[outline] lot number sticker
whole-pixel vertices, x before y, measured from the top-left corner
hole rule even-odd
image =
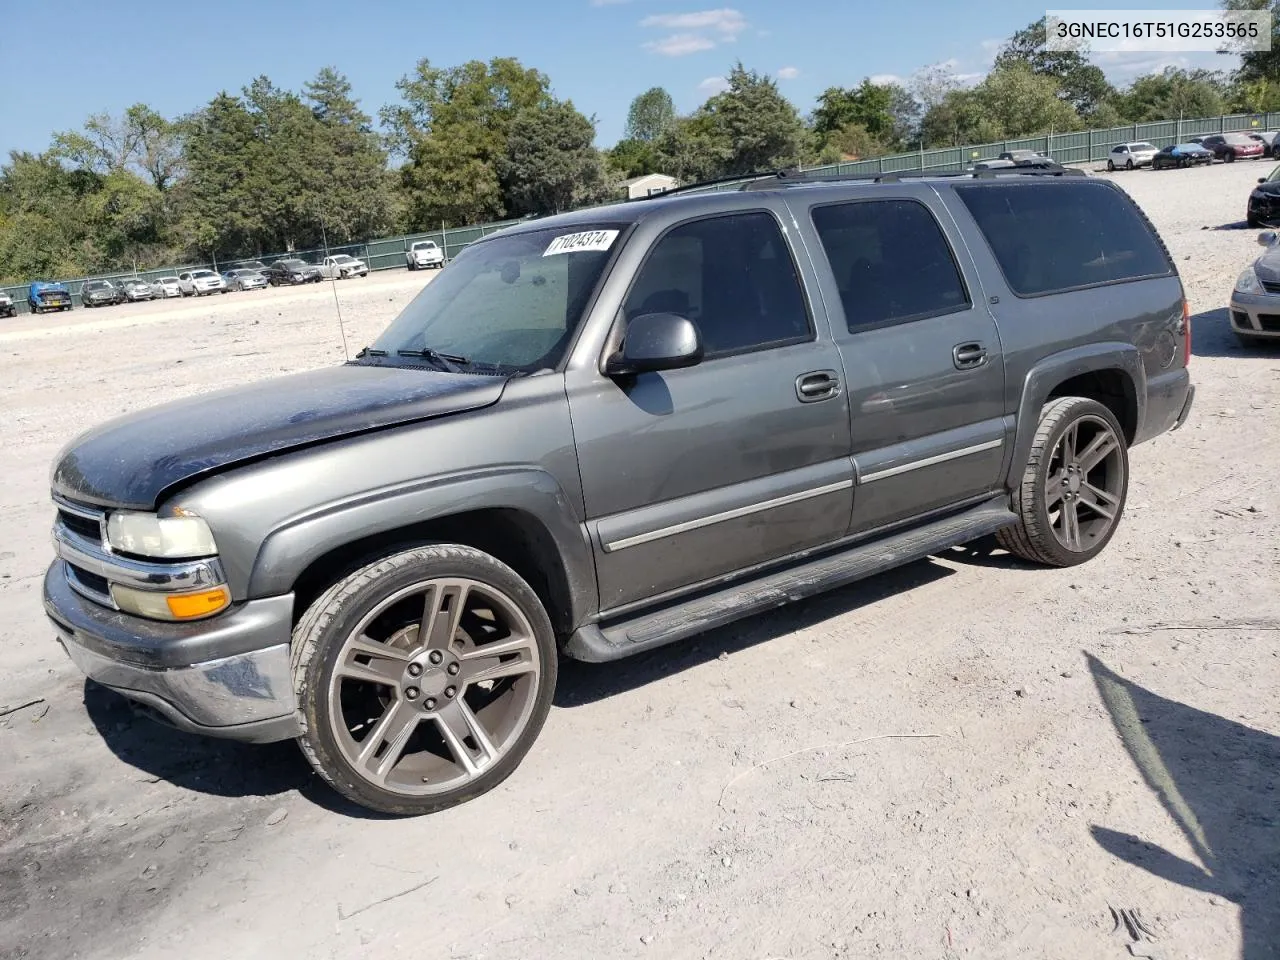
[[[544,257],[553,255],[577,252],[607,251],[620,232],[616,230],[602,230],[582,232],[558,237],[553,240],[543,254]]]

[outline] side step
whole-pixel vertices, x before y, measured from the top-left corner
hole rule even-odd
[[[893,534],[712,592],[675,601],[656,611],[647,611],[634,618],[610,624],[588,624],[576,630],[564,649],[568,656],[588,662],[607,662],[640,653],[785,604],[847,584],[992,533],[1017,521],[1008,506],[1007,497],[1002,496],[964,511],[900,533]]]

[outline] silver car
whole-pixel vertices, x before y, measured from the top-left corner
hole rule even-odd
[[[177,276],[167,276],[155,279],[151,282],[157,298],[176,298],[182,295],[181,289]]]
[[[1280,342],[1280,242],[1275,231],[1267,230],[1259,234],[1257,242],[1266,249],[1237,279],[1230,300],[1230,323],[1232,331],[1243,344],[1250,345]]]
[[[222,275],[228,289],[238,291],[264,288],[268,286],[266,277],[260,272],[256,270],[242,268],[228,271]]]
[[[153,300],[158,296],[150,284],[139,279],[130,278],[119,281],[118,286],[122,290],[125,300],[134,301]]]

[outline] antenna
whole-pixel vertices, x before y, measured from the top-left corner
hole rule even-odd
[[[332,281],[332,288],[344,354],[344,359],[349,362],[350,356],[337,290],[337,279],[336,274]],[[317,216],[321,226],[325,259],[329,258],[330,254],[327,239],[327,233],[322,213],[317,208]]]

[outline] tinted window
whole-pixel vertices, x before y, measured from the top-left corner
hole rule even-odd
[[[1173,269],[1161,245],[1125,193],[1100,183],[1024,183],[958,186],[955,190],[980,226],[1012,290],[1023,297],[1098,284],[1169,274]]]
[[[812,216],[840,292],[848,327],[852,331],[886,323],[923,318],[967,308],[970,302],[949,246],[932,214],[922,204],[911,200],[881,200],[826,206],[814,209]]]
[[[672,229],[656,244],[641,269],[623,306],[626,319],[650,313],[674,313],[694,321],[701,331],[705,353],[709,357],[811,339],[811,327],[796,267],[774,218],[767,213],[749,213],[695,221]]]

